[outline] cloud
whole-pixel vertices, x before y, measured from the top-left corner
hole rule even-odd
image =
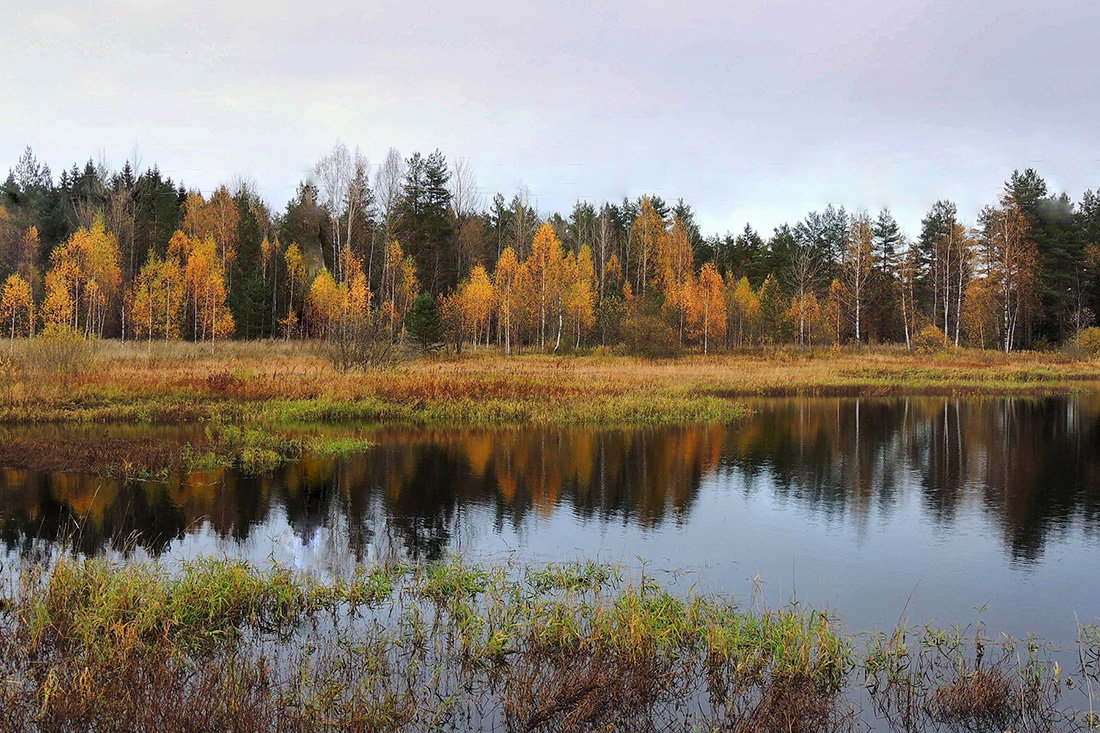
[[[1091,60],[1100,7],[1071,0],[939,3],[898,0],[843,2],[583,2],[467,3],[424,1],[273,3],[110,0],[106,3],[44,2],[0,25],[0,156],[12,163],[29,143],[57,170],[102,150],[119,162],[136,142],[166,172],[206,191],[237,174],[252,175],[275,206],[281,206],[314,160],[339,137],[379,161],[389,146],[469,157],[485,189],[511,193],[521,180],[531,186],[543,211],[569,209],[574,198],[611,199],[650,191],[692,202],[706,231],[739,230],[746,219],[765,231],[832,201],[852,208],[891,205],[910,232],[936,198],[953,197],[971,218],[1015,167],[1034,165],[1074,196],[1093,185],[1100,153],[1092,124],[1100,112],[1100,70]]]

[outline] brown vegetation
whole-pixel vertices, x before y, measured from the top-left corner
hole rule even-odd
[[[553,423],[617,424],[727,422],[744,414],[739,401],[750,396],[1050,395],[1093,390],[1100,386],[1100,365],[1053,354],[1015,354],[960,350],[922,356],[894,348],[814,351],[759,348],[739,353],[654,360],[615,356],[507,356],[489,353],[411,358],[373,371],[339,370],[326,357],[325,348],[299,342],[224,343],[214,348],[188,343],[150,345],[102,341],[87,366],[74,373],[56,373],[37,366],[36,340],[16,343],[15,354],[0,373],[0,420],[9,424],[56,421],[186,422],[215,419],[255,423],[347,421],[490,424]]]

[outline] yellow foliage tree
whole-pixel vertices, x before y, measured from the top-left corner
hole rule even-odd
[[[505,347],[506,354],[511,354],[513,327],[513,318],[516,307],[515,288],[518,272],[520,267],[514,250],[510,246],[505,248],[498,259],[493,278],[494,299],[497,315],[498,333],[502,333]]]
[[[481,264],[472,269],[469,279],[463,282],[458,291],[458,316],[463,331],[469,330],[473,337],[474,348],[484,336],[484,344],[488,344],[494,297],[494,289],[487,272]]]
[[[321,339],[327,338],[331,330],[337,323],[343,312],[344,297],[331,274],[325,269],[320,272],[314,280],[307,297],[307,305],[311,329],[314,336]]]
[[[224,185],[215,190],[208,203],[199,192],[191,192],[185,201],[184,232],[193,240],[202,241],[209,237],[214,240],[223,276],[227,273],[229,263],[236,257],[239,234],[240,213],[236,201]]]
[[[559,301],[561,286],[561,271],[564,255],[561,244],[552,225],[544,222],[537,231],[533,241],[531,254],[526,263],[534,285],[538,308],[538,331],[540,348],[545,348],[547,324],[555,303]]]
[[[420,284],[416,274],[415,260],[405,254],[398,241],[393,239],[387,249],[386,264],[383,272],[381,316],[388,325],[392,334],[402,333],[405,317],[420,292]]]
[[[563,309],[571,330],[575,335],[575,346],[579,348],[583,335],[595,325],[596,288],[594,263],[590,248],[584,244],[575,258],[571,258],[567,271],[568,275],[563,302]]]
[[[711,344],[719,342],[725,332],[727,324],[727,315],[723,281],[714,264],[708,261],[700,270],[697,289],[702,321],[702,330],[704,354],[708,353]]]
[[[97,216],[90,228],[81,228],[51,254],[51,269],[47,276],[47,301],[42,314],[51,323],[67,323],[89,335],[102,335],[110,305],[118,296],[121,283],[121,258],[116,238],[105,230],[102,217]],[[67,299],[61,296],[61,289],[67,292]]]
[[[982,277],[972,280],[966,289],[962,315],[963,325],[969,341],[972,345],[982,349],[1001,346],[997,343],[999,332],[999,305],[998,300],[1000,284],[992,277]]]
[[[836,344],[841,344],[843,336],[843,323],[847,291],[837,278],[831,282],[828,296],[822,311],[823,318],[829,325],[830,336]]]
[[[41,316],[44,326],[58,326],[65,325],[71,327],[74,321],[74,306],[69,286],[70,275],[66,268],[57,264],[47,273],[45,285],[46,289],[46,295],[43,303]]]
[[[631,226],[630,236],[631,242],[631,252],[635,265],[634,278],[639,294],[644,296],[647,283],[653,278],[654,260],[662,244],[662,238],[667,237],[666,224],[657,212],[650,198],[643,196],[638,214]]]
[[[514,307],[513,322],[519,341],[523,340],[526,335],[532,343],[538,338],[540,326],[540,297],[528,260],[518,268],[515,280],[513,296]]]
[[[658,249],[656,259],[656,282],[659,288],[666,293],[682,286],[685,281],[693,275],[694,259],[688,228],[678,217],[674,217],[671,231],[668,236],[658,238]]]
[[[151,340],[156,337],[168,340],[180,338],[179,328],[186,294],[183,279],[183,272],[179,260],[171,256],[162,260],[151,252],[146,263],[141,269],[132,287],[130,296],[132,329],[137,337]],[[174,236],[172,241],[179,245],[179,240]]]
[[[284,262],[287,273],[288,283],[287,287],[288,293],[287,313],[282,322],[284,329],[285,338],[289,339],[294,333],[298,319],[297,312],[295,308],[295,297],[299,290],[305,285],[306,269],[305,261],[300,249],[296,243],[292,243],[284,253]]]
[[[4,323],[9,325],[9,335],[12,342],[17,334],[17,324],[25,324],[25,328],[21,328],[20,332],[28,336],[33,332],[33,315],[34,305],[30,285],[24,278],[17,274],[13,274],[8,277],[0,294],[0,322]]]
[[[623,270],[619,258],[617,254],[612,254],[608,259],[605,265],[603,275],[605,289],[610,283],[621,288],[623,279]]]
[[[742,277],[726,289],[729,294],[729,302],[728,315],[736,323],[736,333],[735,344],[739,347],[754,340],[761,317],[761,308],[759,298],[746,277]]]
[[[226,289],[222,266],[218,257],[218,246],[212,236],[191,242],[184,272],[184,280],[193,316],[193,335],[196,340],[210,340],[212,344],[216,339],[231,335],[234,329],[234,322],[226,303]]]

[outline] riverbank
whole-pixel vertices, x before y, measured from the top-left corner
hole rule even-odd
[[[1039,642],[1028,640],[1025,653],[1010,640],[988,638],[981,628],[904,630],[852,637],[831,614],[798,606],[774,609],[721,597],[672,592],[644,577],[625,577],[620,568],[584,562],[541,566],[410,565],[390,562],[361,566],[354,576],[322,580],[275,564],[265,568],[211,559],[173,568],[63,559],[50,568],[27,566],[10,583],[0,603],[0,726],[4,729],[407,730],[501,727],[512,730],[620,729],[849,730],[871,719],[897,730],[974,729],[1041,729],[1052,720],[1081,720],[1060,698],[1071,670],[1060,671]],[[1081,630],[1079,686],[1097,683],[1087,662],[1098,658],[1095,630]]]
[[[106,342],[98,346],[93,360],[79,373],[49,373],[16,354],[0,372],[0,423],[10,425],[49,422],[122,423],[225,423],[275,425],[350,422],[484,425],[640,425],[732,422],[746,414],[741,399],[757,396],[1045,396],[1100,391],[1100,364],[1052,354],[1005,355],[995,352],[963,351],[922,357],[894,348],[847,351],[773,351],[660,360],[615,356],[554,356],[530,354],[506,357],[496,352],[422,356],[372,371],[343,373],[335,369],[318,346],[293,342],[229,342],[213,347],[187,343],[153,344]]]

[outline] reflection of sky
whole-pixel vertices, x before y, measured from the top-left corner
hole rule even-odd
[[[572,559],[593,559],[656,576],[665,584],[731,595],[747,604],[755,595],[772,607],[793,600],[839,612],[849,629],[893,627],[903,616],[913,622],[969,623],[980,619],[990,628],[1020,635],[1032,632],[1052,641],[1068,642],[1075,637],[1075,611],[1084,623],[1100,620],[1100,594],[1091,579],[1100,577],[1100,547],[1074,525],[1048,546],[1041,563],[1018,563],[1006,557],[998,523],[971,501],[948,525],[929,519],[915,480],[910,476],[892,505],[872,504],[856,523],[849,523],[766,489],[767,475],[754,478],[752,491],[746,491],[744,477],[729,470],[703,478],[698,498],[683,522],[670,517],[649,529],[619,518],[608,521],[582,516],[563,507],[548,517],[528,513],[522,520],[494,525],[494,509],[484,504],[466,505],[454,521],[450,550],[474,561],[540,563]],[[241,557],[261,566],[274,561],[326,575],[352,572],[356,561],[348,552],[344,518],[334,508],[321,526],[304,538],[291,525],[284,510],[279,506],[242,542],[217,536],[208,524],[172,543],[165,557],[170,563],[211,555]],[[385,540],[379,537],[368,553],[369,560],[386,554]]]
[[[901,617],[965,624],[980,618],[992,629],[1065,641],[1075,636],[1075,611],[1084,624],[1098,619],[1100,595],[1094,582],[1100,567],[1094,496],[1087,482],[1095,463],[1096,409],[1083,405],[1065,442],[1053,441],[1044,426],[1063,424],[1070,401],[1048,401],[1006,411],[1030,422],[1030,432],[1014,428],[1012,446],[1040,467],[1035,479],[1025,472],[1005,499],[980,477],[1001,454],[995,425],[1006,413],[1001,402],[968,407],[960,416],[968,457],[956,474],[933,462],[942,441],[928,427],[946,425],[934,410],[916,416],[915,403],[865,402],[857,438],[844,401],[797,402],[800,421],[814,409],[829,419],[793,423],[782,410],[796,403],[773,402],[744,424],[694,435],[689,428],[652,432],[634,443],[588,431],[528,434],[533,440],[508,442],[500,434],[436,431],[412,448],[410,434],[379,435],[380,450],[335,466],[330,476],[315,465],[313,484],[298,476],[294,489],[271,488],[270,499],[241,540],[201,519],[168,545],[164,557],[171,563],[209,555],[241,557],[261,566],[274,561],[326,575],[352,572],[358,546],[363,560],[405,556],[412,527],[423,552],[434,543],[474,561],[541,563],[566,559],[593,559],[658,576],[663,583],[732,595],[748,604],[756,592],[771,606],[793,599],[839,612],[850,629],[893,627]],[[527,465],[506,497],[499,489],[496,461]],[[608,466],[608,486],[573,487],[581,464],[598,474]],[[202,495],[223,497],[226,521],[241,516],[240,497],[225,487]],[[668,458],[663,449],[683,450],[673,462],[639,463],[639,456]],[[478,452],[477,470],[470,472],[472,446],[500,451],[499,457]],[[1066,474],[1066,446],[1078,451],[1082,461]],[[560,470],[566,480],[547,482],[547,470]],[[1019,536],[1034,544],[1021,553],[1014,543]],[[667,481],[653,477],[654,467],[670,472]],[[1052,476],[1078,483],[1054,487]],[[605,466],[592,458],[614,453]],[[813,438],[809,425],[828,429]],[[400,483],[415,471],[413,485]]]

